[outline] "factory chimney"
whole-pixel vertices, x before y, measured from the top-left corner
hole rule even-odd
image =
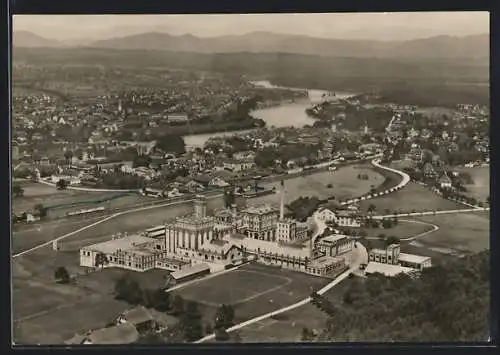
[[[280,220],[283,220],[284,218],[284,211],[285,195],[285,191],[284,180],[281,180],[281,189],[280,193],[281,197],[280,204]]]

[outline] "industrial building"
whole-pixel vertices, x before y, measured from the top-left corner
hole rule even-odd
[[[351,251],[354,243],[349,236],[335,234],[322,238],[315,246],[297,243],[307,239],[308,226],[292,219],[284,218],[284,187],[281,192],[281,204],[280,209],[267,205],[249,207],[238,213],[236,206],[228,210],[216,212],[216,216],[207,216],[207,200],[202,196],[197,196],[192,214],[178,218],[167,224],[149,228],[140,235],[125,236],[82,248],[80,252],[80,265],[88,268],[109,267],[119,267],[141,272],[155,268],[171,271],[174,283],[182,282],[194,275],[204,274],[207,266],[211,272],[223,270],[232,265],[237,265],[252,258],[259,262],[322,276],[332,276],[346,267],[346,259],[342,256]]]
[[[373,271],[377,264],[397,266],[401,272],[405,272],[409,269],[414,272],[419,271],[432,266],[432,262],[430,257],[416,255],[412,254],[402,253],[400,251],[400,245],[395,243],[388,246],[384,249],[373,249],[369,251],[369,261],[366,272],[369,273],[369,269]],[[378,269],[386,270],[388,275],[394,273],[397,268],[390,268],[377,266]],[[373,263],[375,265],[369,266]]]

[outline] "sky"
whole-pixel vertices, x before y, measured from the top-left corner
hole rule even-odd
[[[101,39],[124,36],[147,32],[165,32],[173,35],[190,34],[200,37],[210,37],[233,34],[242,34],[259,31],[327,38],[392,40],[400,40],[431,37],[441,35],[461,36],[475,34],[489,33],[489,12],[404,12],[402,13],[341,13],[319,14],[262,14],[200,15],[15,15],[13,21],[13,31],[21,30],[33,32],[41,36],[62,41],[76,39]]]

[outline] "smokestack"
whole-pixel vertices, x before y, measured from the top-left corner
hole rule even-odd
[[[280,210],[280,220],[283,220],[284,218],[284,209],[285,191],[284,180],[281,180],[281,188],[280,195],[281,193]]]

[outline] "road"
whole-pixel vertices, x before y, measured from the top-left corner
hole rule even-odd
[[[93,223],[83,227],[59,237],[44,243],[38,245],[34,247],[13,255],[12,258],[16,258],[34,251],[52,244],[53,242],[62,240],[72,236],[80,232],[93,227],[117,217],[141,211],[170,206],[187,202],[193,202],[195,198],[191,198],[193,199],[171,202],[157,205],[138,208],[116,213],[110,216],[104,218]],[[221,196],[223,195],[215,195],[212,197]]]
[[[356,259],[349,269],[338,276],[332,281],[317,292],[320,296],[325,293],[347,278],[348,278],[351,273],[359,269],[360,265],[368,262],[368,255],[366,249],[361,243],[356,243],[358,254]],[[307,298],[291,305],[282,308],[262,315],[251,319],[233,326],[227,329],[227,333],[232,332],[247,326],[282,313],[298,308],[305,305],[311,301],[311,297],[307,297]],[[215,334],[211,334],[193,343],[201,343],[215,338]]]
[[[393,214],[372,216],[373,219],[381,220],[385,218],[402,217],[422,216],[437,215],[447,214],[462,213],[480,212],[484,211],[488,211],[491,209],[488,207],[484,208],[478,207],[474,207],[476,208],[466,209],[447,210],[435,211],[414,212],[408,213]]]

